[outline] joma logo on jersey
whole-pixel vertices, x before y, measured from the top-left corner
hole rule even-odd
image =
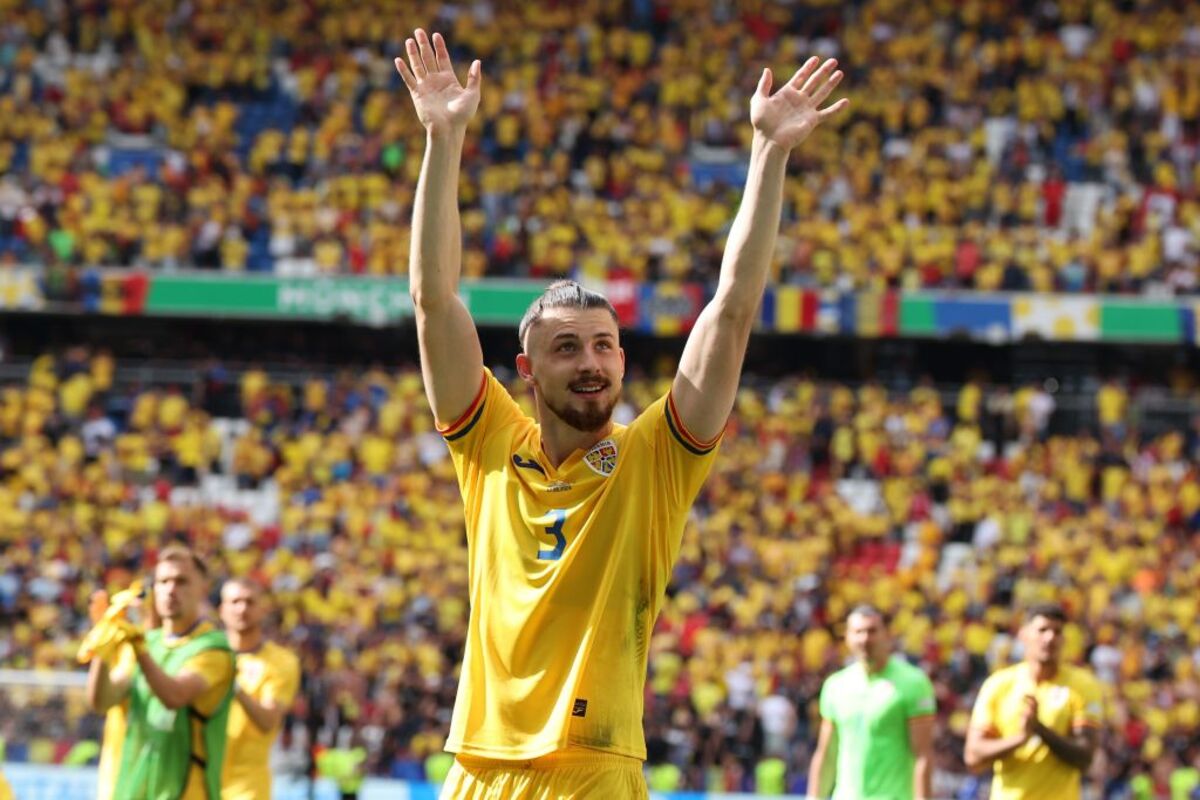
[[[612,439],[605,439],[598,443],[585,454],[584,460],[588,467],[598,474],[606,477],[612,474],[615,469],[617,461],[617,445]]]

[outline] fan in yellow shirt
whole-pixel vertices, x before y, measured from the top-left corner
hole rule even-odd
[[[219,613],[231,646],[237,657],[237,675],[235,683],[235,698],[228,721],[228,747],[224,764],[221,791],[221,800],[269,800],[271,793],[270,750],[299,687],[300,665],[294,653],[264,637],[263,622],[267,612],[267,605],[259,586],[251,580],[235,579],[226,582],[222,588]]]
[[[773,74],[765,69],[749,105],[754,139],[744,199],[730,230],[715,297],[696,319],[671,387],[627,426],[613,422],[625,369],[616,312],[609,300],[571,281],[557,281],[529,306],[518,331],[523,351],[515,360],[519,376],[532,389],[537,419],[529,418],[485,366],[475,325],[458,294],[462,232],[456,195],[465,130],[480,100],[481,64],[471,64],[465,87],[457,81],[444,40],[418,29],[396,62],[428,137],[414,204],[410,274],[426,394],[451,452],[466,510],[471,607],[459,687],[446,748],[458,754],[441,797],[647,798],[642,711],[649,641],[679,549],[689,509],[711,467],[716,446],[734,402],[747,341],[757,315],[777,237],[787,154],[826,118],[847,106],[844,100],[819,109],[841,78],[833,60],[811,59],[772,95]]]
[[[1091,674],[1084,669],[1059,663],[1066,615],[1057,605],[1048,604],[1031,607],[1019,634],[1026,653],[1022,662],[993,673],[981,687],[973,711],[963,759],[970,769],[994,768],[991,796],[994,800],[1067,800],[1081,797],[1081,779],[1095,753],[1103,710],[1100,688]]]

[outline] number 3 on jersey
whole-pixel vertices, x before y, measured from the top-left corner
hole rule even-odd
[[[555,542],[553,549],[539,549],[537,556],[539,560],[555,561],[562,557],[566,544],[566,538],[563,530],[567,514],[565,509],[553,509],[551,513],[553,524],[545,527],[545,531],[554,538]]]

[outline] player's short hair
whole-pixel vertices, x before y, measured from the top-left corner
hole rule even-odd
[[[1065,610],[1061,604],[1052,602],[1040,603],[1029,606],[1024,613],[1023,621],[1026,625],[1038,617],[1042,617],[1064,624],[1067,622],[1067,615]]]
[[[542,317],[546,310],[556,308],[603,309],[609,312],[615,322],[619,323],[617,312],[608,299],[599,293],[589,290],[573,280],[559,280],[550,284],[539,297],[534,300],[525,313],[519,325],[518,333],[522,348],[526,347],[527,333]]]
[[[222,585],[222,593],[225,587],[234,586],[242,587],[249,590],[256,596],[262,597],[266,593],[266,589],[260,582],[251,578],[242,576],[244,577],[233,577],[226,579]]]
[[[195,552],[185,545],[180,543],[173,543],[166,546],[159,552],[156,563],[170,562],[191,564],[202,578],[208,578],[208,570],[206,565],[203,561]]]
[[[856,605],[851,609],[846,618],[847,623],[852,616],[859,616],[881,620],[883,627],[887,628],[890,624],[890,620],[889,616],[876,606],[866,603]]]

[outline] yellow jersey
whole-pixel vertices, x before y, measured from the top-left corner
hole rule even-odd
[[[128,698],[106,711],[98,767],[98,777],[97,800],[110,800],[116,786],[116,776],[120,766],[122,748],[126,734],[126,717],[128,705]],[[135,654],[130,646],[122,646],[113,664],[109,664],[111,673],[125,675],[131,674],[135,664]]]
[[[1102,723],[1103,705],[1101,690],[1095,678],[1083,668],[1061,665],[1053,679],[1035,683],[1027,664],[1020,663],[995,672],[985,681],[980,690],[972,713],[971,726],[1006,738],[1020,731],[1024,696],[1032,694],[1037,698],[1039,721],[1059,734],[1068,735],[1086,727],[1097,727]],[[1034,736],[1013,753],[995,762],[991,796],[992,800],[1065,800],[1081,797],[1081,772],[1054,755],[1040,737]]]
[[[268,800],[271,796],[270,749],[280,730],[263,731],[250,719],[240,702],[235,698],[230,709],[227,744],[222,777],[222,800]],[[273,642],[266,641],[255,651],[237,653],[237,686],[255,700],[285,708],[290,707],[299,687],[300,675],[299,659],[291,651]]]
[[[532,759],[576,745],[644,760],[643,699],[648,644],[678,552],[688,511],[714,461],[717,441],[699,442],[686,431],[668,394],[654,402],[628,426],[615,425],[610,435],[586,451],[577,451],[556,468],[545,458],[538,424],[522,412],[502,384],[486,369],[480,393],[459,420],[440,431],[448,443],[464,501],[468,544],[470,616],[458,692],[446,750],[499,761]]]

